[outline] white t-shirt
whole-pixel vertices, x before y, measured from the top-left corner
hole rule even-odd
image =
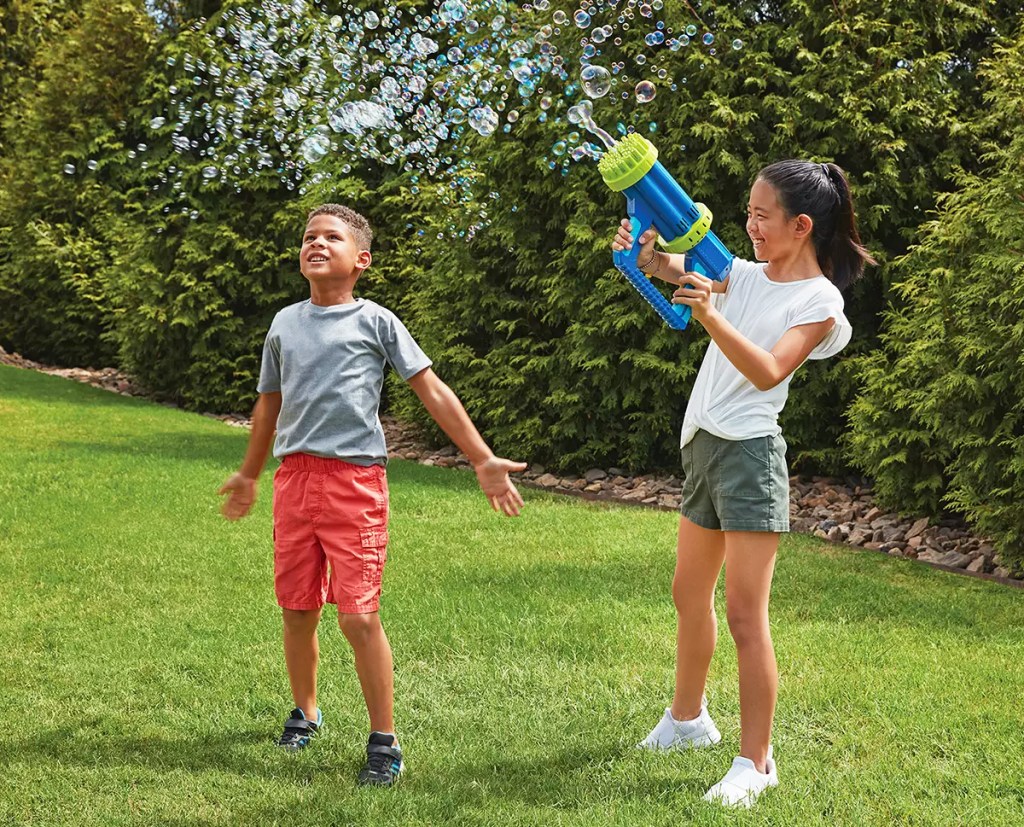
[[[713,294],[712,301],[717,310],[747,339],[766,350],[771,350],[787,330],[795,326],[835,319],[835,325],[809,355],[808,359],[824,359],[837,354],[851,340],[852,328],[844,314],[844,303],[841,293],[825,276],[789,282],[773,282],[765,275],[765,264],[735,258],[726,292]],[[684,417],[680,445],[685,446],[700,428],[723,439],[736,441],[761,436],[774,436],[782,433],[777,419],[786,402],[792,374],[769,391],[759,391],[729,360],[712,340],[706,352],[695,382]]]

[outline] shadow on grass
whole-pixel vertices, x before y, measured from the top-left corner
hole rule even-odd
[[[325,760],[326,753],[319,751],[310,755],[315,763],[275,747],[272,733],[264,728],[185,738],[138,735],[112,737],[105,733],[84,734],[81,727],[70,725],[51,730],[36,730],[31,737],[18,742],[8,742],[5,766],[14,762],[31,764],[70,765],[91,768],[139,767],[155,771],[182,770],[197,773],[209,771],[227,772],[242,776],[256,776],[302,782],[321,774],[354,773],[358,766],[355,756],[338,764]],[[81,725],[88,728],[89,721]]]

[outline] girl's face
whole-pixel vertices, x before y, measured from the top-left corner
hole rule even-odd
[[[761,179],[757,179],[752,186],[748,203],[746,229],[752,242],[755,259],[759,261],[779,260],[792,254],[800,245],[804,234],[800,232],[800,220],[810,221],[806,216],[798,216],[787,219],[784,210],[778,200],[775,188]]]

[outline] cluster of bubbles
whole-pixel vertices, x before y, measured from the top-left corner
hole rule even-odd
[[[665,49],[676,51],[700,41],[714,54],[714,34],[691,23],[677,32],[658,17],[664,0],[581,0],[575,12],[551,8],[550,0],[535,0],[519,7],[504,0],[436,0],[422,12],[392,3],[377,11],[364,11],[345,1],[333,13],[306,0],[270,0],[247,8],[227,9],[216,24],[197,24],[191,50],[181,58],[166,58],[174,82],[166,109],[147,123],[154,140],[169,141],[175,153],[200,158],[202,184],[240,187],[245,177],[275,175],[288,188],[305,192],[351,172],[354,165],[370,162],[398,166],[409,173],[410,193],[417,194],[421,185],[436,187],[443,204],[460,208],[467,221],[448,223],[450,234],[470,238],[489,221],[488,206],[501,195],[476,196],[480,175],[471,157],[472,137],[510,132],[525,114],[560,124],[566,109],[565,135],[551,147],[547,166],[565,175],[571,162],[598,157],[613,139],[594,125],[591,102],[616,92],[642,105],[654,100],[660,82],[676,86],[646,53]],[[607,62],[602,51],[615,46],[620,53],[642,38],[632,37],[623,49],[623,34],[639,16],[638,24],[649,30],[628,72],[625,60]],[[187,202],[188,188],[197,184],[172,164],[153,187],[170,185],[182,200],[182,212],[198,215]],[[555,42],[579,43],[580,55],[563,56]],[[580,139],[579,125],[599,137],[601,145]],[[147,147],[142,142],[129,155],[143,154]],[[321,163],[330,155],[342,163]]]

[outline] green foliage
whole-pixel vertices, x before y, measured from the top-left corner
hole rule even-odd
[[[972,66],[991,49],[992,30],[1007,27],[1009,4],[909,2],[880,14],[876,3],[809,1],[774,4],[740,3],[716,6],[717,56],[698,46],[659,53],[658,64],[667,74],[653,103],[634,106],[632,121],[643,132],[653,120],[662,161],[694,197],[708,202],[716,214],[715,229],[736,254],[751,255],[742,223],[749,185],[761,166],[786,157],[834,160],[850,172],[866,242],[883,264],[854,289],[847,302],[856,337],[844,359],[804,368],[795,383],[782,425],[798,462],[833,471],[847,466],[838,446],[857,383],[848,358],[875,346],[877,317],[889,293],[891,257],[902,253],[937,193],[950,186],[957,165],[972,165],[978,148],[973,121],[979,111]],[[590,165],[574,167],[566,178],[548,170],[538,153],[564,135],[565,126],[523,117],[509,139],[494,138],[473,151],[480,173],[502,195],[490,227],[470,244],[455,244],[428,231],[419,246],[424,274],[409,305],[408,322],[499,449],[566,469],[599,462],[642,468],[676,465],[676,433],[706,340],[698,328],[681,335],[670,333],[610,265],[609,238],[626,205],[621,197],[608,192]],[[596,121],[610,130],[631,94],[634,79],[624,80],[594,106]],[[602,63],[630,59],[636,50],[605,43]],[[734,36],[745,41],[740,51],[728,46]],[[434,202],[429,213],[442,215],[444,207]]]
[[[109,272],[114,317],[107,338],[117,348],[118,363],[158,395],[193,409],[223,412],[249,409],[254,401],[263,339],[276,310],[310,295],[298,266],[298,251],[308,209],[324,201],[339,201],[365,213],[374,225],[384,228],[374,246],[376,263],[360,285],[360,295],[388,304],[389,281],[387,220],[379,218],[387,185],[369,170],[362,177],[341,174],[328,184],[312,185],[298,194],[272,170],[251,173],[237,188],[202,174],[209,162],[198,152],[172,147],[169,126],[152,131],[145,126],[153,116],[166,111],[172,86],[191,82],[188,62],[197,56],[213,64],[218,55],[205,53],[196,31],[184,31],[168,44],[147,76],[132,122],[139,138],[148,140],[146,173],[131,193],[116,235],[122,240]],[[184,183],[180,193],[159,184],[180,169]],[[192,93],[196,108],[209,104],[210,88],[201,86]],[[344,161],[333,157],[324,161],[324,168],[334,164],[340,174]]]
[[[116,237],[109,233],[121,203],[119,173],[109,160],[87,175],[87,162],[106,155],[116,144],[116,124],[125,117],[152,45],[152,24],[138,2],[102,2],[91,0],[82,4],[81,12],[68,11],[61,20],[64,30],[30,2],[8,9],[6,20],[23,36],[32,31],[50,36],[31,53],[26,49],[8,51],[6,65],[24,63],[24,79],[3,92],[19,91],[4,110],[2,132],[5,144],[0,160],[0,343],[38,359],[63,364],[110,364],[114,352],[100,335],[109,322],[110,298],[101,274],[108,264]],[[70,176],[62,170],[69,163],[75,170]]]
[[[1024,106],[1024,30],[1016,40],[999,49],[981,71],[988,87],[984,99],[989,111],[983,122],[988,136],[980,172],[957,175],[958,190],[940,200],[937,217],[924,226],[921,242],[898,263],[903,280],[896,286],[905,306],[889,315],[882,349],[864,359],[865,390],[852,412],[851,452],[876,479],[879,493],[888,504],[906,510],[936,514],[943,505],[967,515],[980,531],[996,539],[1005,560],[1024,570],[1024,417],[1020,390],[1024,383],[1024,245],[1024,133],[1019,116]]]
[[[609,241],[625,203],[603,185],[592,163],[575,164],[564,178],[542,156],[567,130],[556,105],[542,122],[534,100],[509,134],[465,140],[459,150],[481,190],[501,196],[462,206],[448,191],[393,168],[350,167],[343,153],[320,162],[330,180],[309,179],[298,193],[272,169],[256,170],[237,188],[203,176],[208,157],[170,143],[172,128],[148,127],[186,83],[193,108],[222,105],[207,85],[193,85],[189,60],[216,63],[189,22],[205,16],[216,27],[217,0],[168,0],[154,4],[156,22],[140,0],[19,1],[0,12],[0,344],[46,361],[68,364],[117,363],[165,398],[206,410],[245,410],[253,400],[261,343],[274,311],[309,294],[294,261],[306,209],[324,200],[345,202],[367,215],[377,230],[373,266],[358,290],[400,313],[497,450],[564,470],[603,464],[645,469],[676,466],[677,431],[707,339],[697,325],[683,336],[669,331],[610,265]],[[633,104],[633,58],[643,27],[635,25],[623,44],[603,43],[602,63],[627,62],[612,95],[595,103],[596,120],[611,131],[617,118],[644,131],[652,120],[662,161],[689,191],[714,209],[716,230],[735,253],[750,255],[742,220],[749,184],[762,165],[787,157],[835,160],[851,174],[866,242],[882,263],[851,291],[847,306],[856,337],[842,358],[805,366],[797,376],[782,424],[797,464],[835,473],[853,464],[878,476],[880,493],[906,510],[961,509],[1006,547],[1023,532],[1010,513],[1019,496],[1020,431],[1011,391],[1019,377],[1009,354],[1020,342],[1015,320],[1020,228],[1015,222],[1018,191],[1020,141],[999,143],[1020,110],[1019,67],[1006,49],[988,67],[989,97],[981,99],[977,68],[1021,19],[1020,2],[907,2],[880,7],[867,0],[715,3],[716,56],[699,46],[656,53],[665,77],[652,104]],[[425,412],[401,382],[388,385],[392,410],[428,424]],[[842,437],[863,369],[868,395],[854,410],[857,432],[843,456]],[[974,293],[949,269],[954,254],[983,276]],[[964,215],[955,227],[921,222],[937,206]],[[552,34],[569,62],[578,52],[578,29]],[[485,213],[491,225],[469,240],[452,231]],[[876,355],[880,314],[895,301],[882,355]],[[960,305],[980,308],[975,315],[949,311]],[[277,158],[296,149],[272,145]],[[546,91],[566,103],[562,88]]]

